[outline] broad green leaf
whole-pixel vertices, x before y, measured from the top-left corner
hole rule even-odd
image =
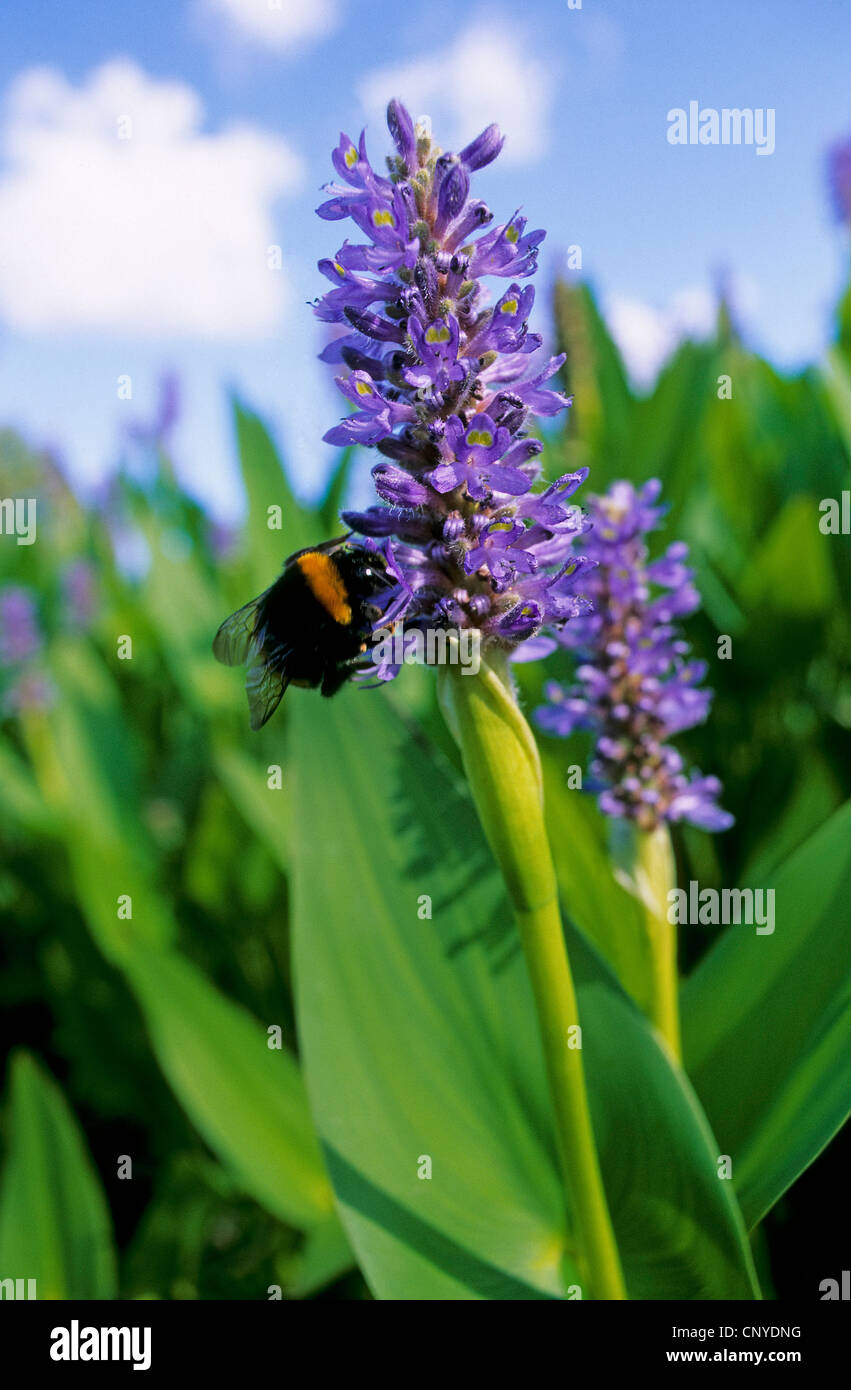
[[[290,803],[281,791],[269,789],[267,763],[251,756],[239,749],[220,742],[215,749],[215,763],[218,774],[236,806],[258,839],[262,840],[283,872],[288,870],[287,838],[286,834]]]
[[[354,462],[358,452],[352,447],[347,447],[341,452],[339,460],[331,473],[325,493],[318,508],[323,530],[329,536],[338,535],[341,529],[340,510],[345,504]]]
[[[686,1074],[670,1062],[642,1014],[613,982],[592,949],[578,932],[568,928],[568,947],[577,985],[591,1103],[603,1172],[631,1299],[748,1299],[760,1296],[742,1217],[729,1181],[718,1179],[718,1145]]]
[[[845,357],[838,347],[828,351],[826,364],[823,374],[823,379],[848,455],[851,456],[851,370]]]
[[[724,405],[717,401],[717,376],[720,369],[716,344],[683,342],[661,373],[651,396],[639,402],[634,418],[631,440],[632,451],[626,470],[631,478],[639,482],[651,477],[661,477],[665,490],[664,494],[674,513],[695,485],[695,456],[699,457],[698,441],[710,404]],[[623,476],[624,466],[621,462],[619,476]]]
[[[305,1236],[303,1248],[299,1254],[284,1264],[283,1271],[287,1296],[291,1298],[307,1298],[343,1275],[353,1267],[354,1259],[349,1241],[335,1211],[326,1219],[309,1230]]]
[[[290,733],[295,790],[293,877],[297,1009],[306,1082],[344,1222],[364,1274],[381,1299],[538,1299],[564,1296],[564,1283],[578,1283],[556,1157],[544,1071],[524,960],[468,796],[432,746],[401,722],[382,692],[347,691],[330,703],[293,693]],[[603,1169],[629,1286],[636,1297],[751,1297],[754,1288],[742,1225],[728,1187],[715,1177],[716,1148],[684,1076],[674,1070],[646,1024],[594,952],[575,935],[571,948],[580,963],[580,1011]]]
[[[298,1227],[310,1227],[329,1218],[333,1211],[333,1196],[323,1167],[297,1063],[286,1050],[270,1049],[265,1031],[244,1009],[225,998],[191,964],[172,953],[137,951],[124,962],[127,977],[140,1004],[160,1066],[186,1112],[217,1156],[251,1195],[278,1218]]]
[[[13,748],[4,740],[0,740],[0,785],[3,789],[3,799],[0,814],[28,832],[34,834],[50,834],[56,830],[56,821],[41,795],[30,769]]]
[[[595,489],[610,480],[616,467],[623,467],[622,460],[628,445],[634,405],[620,353],[599,310],[594,294],[587,284],[572,286],[562,283],[555,288],[554,307],[559,349],[567,355],[564,370],[567,390],[572,394],[574,403],[565,421],[565,427],[573,443],[587,450],[589,461],[594,461]]]
[[[809,838],[829,817],[837,808],[842,799],[835,771],[817,751],[813,750],[807,757],[804,770],[778,809],[778,816],[759,840],[751,857],[742,872],[741,882],[751,884],[760,884],[779,869],[783,862]]]
[[[686,1066],[724,1152],[732,1156],[734,1181],[748,1225],[754,1226],[837,1132],[851,1108],[851,979],[848,968],[851,933],[851,803],[847,803],[798,850],[767,886],[775,890],[775,931],[757,936],[754,927],[730,925],[684,987],[682,1011]]]
[[[249,557],[255,593],[259,593],[273,582],[288,555],[320,539],[314,519],[296,499],[291,489],[283,464],[267,427],[259,417],[234,398],[233,405],[238,454],[248,501],[247,535],[251,538]],[[270,507],[280,508],[280,527],[270,526]]]
[[[32,717],[25,727],[29,751],[39,787],[64,842],[75,884],[77,899],[102,952],[116,962],[140,940],[153,949],[171,942],[175,931],[171,911],[154,884],[153,856],[146,833],[136,817],[141,793],[134,751],[113,678],[93,649],[83,642],[57,642],[51,652],[53,677],[59,694],[47,714]],[[132,916],[127,916],[127,899]]]
[[[8,1151],[0,1185],[0,1278],[36,1279],[38,1299],[108,1299],[116,1297],[116,1260],[110,1217],[102,1185],[89,1155],[82,1132],[57,1085],[27,1052],[15,1053],[9,1068],[11,1091]]]
[[[47,721],[33,728],[31,737],[45,795],[59,813],[79,904],[100,950],[124,971],[143,1009],[160,1066],[187,1112],[223,1163],[228,1164],[252,1195],[276,1215],[296,1226],[308,1226],[326,1218],[333,1208],[333,1198],[318,1149],[297,1064],[288,1052],[269,1049],[262,1028],[241,1009],[224,998],[189,963],[160,948],[174,939],[177,930],[169,907],[160,895],[140,827],[131,819],[134,803],[122,804],[122,778],[130,779],[125,757],[99,762],[98,748],[120,747],[125,734],[110,676],[81,645],[76,652],[59,652],[55,665],[63,690]],[[131,914],[119,917],[119,901],[129,898]]]
[[[616,881],[607,848],[605,820],[591,796],[566,784],[567,760],[548,749],[541,754],[544,771],[547,824],[560,893],[567,914],[603,955],[628,993],[646,1010],[652,995],[651,967],[644,916],[638,900]]]
[[[172,678],[190,705],[208,719],[218,712],[232,708],[233,680],[223,667],[211,659],[212,640],[220,624],[228,614],[226,604],[200,565],[187,537],[166,528],[158,518],[150,514],[143,520],[143,530],[150,548],[150,563],[142,589],[142,601],[146,618],[154,627]]]
[[[816,499],[799,495],[788,501],[760,545],[750,557],[740,595],[745,607],[752,611],[763,606],[785,614],[804,617],[812,616],[829,607],[833,600],[835,587],[829,547],[818,526],[819,514]],[[790,564],[790,556],[794,556],[794,564]]]

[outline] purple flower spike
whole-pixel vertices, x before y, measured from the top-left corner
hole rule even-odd
[[[594,611],[579,617],[561,634],[561,642],[578,654],[577,685],[567,690],[551,681],[545,689],[547,703],[536,711],[537,725],[555,736],[567,736],[577,729],[592,730],[597,740],[590,770],[596,787],[602,789],[598,804],[607,815],[632,819],[644,830],[652,830],[659,822],[685,820],[710,831],[727,830],[734,818],[716,804],[722,788],[717,778],[685,773],[680,756],[666,741],[673,736],[706,720],[713,692],[698,688],[706,673],[705,663],[690,660],[675,622],[701,605],[683,543],[673,543],[657,561],[649,563],[645,535],[659,526],[665,508],[656,505],[662,485],[654,479],[637,490],[628,482],[615,482],[605,497],[591,497],[590,514],[592,525],[579,542],[584,557],[595,565],[587,585]]]
[[[458,152],[442,152],[424,125],[415,126],[404,106],[394,99],[386,116],[396,152],[386,160],[389,177],[379,176],[368,161],[363,136],[357,145],[344,134],[332,157],[340,182],[329,187],[319,215],[330,222],[350,217],[366,240],[344,244],[318,267],[331,286],[314,307],[319,320],[349,328],[324,349],[322,359],[349,368],[336,384],[355,409],[324,435],[327,442],[377,447],[386,460],[372,471],[380,503],[342,517],[352,529],[392,554],[400,576],[398,619],[406,629],[466,626],[480,630],[484,642],[509,654],[552,650],[552,633],[589,609],[588,601],[574,589],[591,562],[572,551],[588,524],[570,497],[587,473],[565,475],[546,489],[539,488],[541,443],[528,435],[535,416],[555,417],[571,403],[551,382],[565,360],[540,354],[541,337],[528,329],[535,291],[521,283],[535,272],[543,231],[528,231],[519,213],[495,226],[491,210],[471,193],[471,175],[497,158],[504,140],[494,124]],[[502,288],[491,295],[483,281],[500,276]],[[395,666],[372,670],[382,680],[396,676]]]

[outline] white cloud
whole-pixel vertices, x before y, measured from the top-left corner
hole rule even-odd
[[[615,293],[608,294],[603,300],[603,310],[609,329],[619,348],[628,372],[635,385],[644,388],[651,386],[663,365],[684,339],[700,340],[712,336],[717,324],[719,295],[723,294],[736,324],[752,316],[759,301],[759,287],[749,276],[726,272],[719,276],[715,291],[702,286],[687,287],[675,293],[666,306],[660,309],[642,301]]]
[[[496,121],[508,138],[500,161],[503,165],[528,163],[537,160],[546,152],[555,73],[549,65],[530,52],[525,51],[518,31],[491,20],[470,25],[447,49],[404,63],[379,69],[368,75],[359,88],[359,96],[369,117],[381,120],[388,99],[397,95],[416,116],[430,114],[438,141],[445,148],[461,148],[491,122]]]
[[[99,67],[82,87],[75,89],[53,68],[32,68],[19,75],[8,91],[0,139],[6,166],[0,174],[0,316],[10,327],[37,332],[86,329],[140,336],[194,335],[222,339],[265,336],[278,326],[288,295],[284,272],[268,269],[267,250],[276,240],[271,210],[275,199],[293,190],[301,181],[301,161],[285,140],[244,124],[212,134],[202,131],[204,111],[197,94],[185,84],[152,79],[130,61],[116,60]]]
[[[307,40],[318,38],[332,31],[337,25],[338,11],[335,0],[203,0],[203,11],[224,18],[232,32],[249,41],[281,53],[297,48]]]
[[[628,372],[635,385],[642,388],[652,385],[660,369],[684,338],[700,339],[709,336],[713,330],[717,316],[717,299],[709,290],[702,287],[690,287],[675,294],[667,307],[660,310],[639,300],[617,294],[609,294],[604,301],[604,313],[610,330],[619,348]]]

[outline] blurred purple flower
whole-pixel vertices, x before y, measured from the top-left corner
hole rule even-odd
[[[149,447],[165,447],[181,412],[181,390],[179,377],[175,371],[165,371],[160,377],[158,385],[158,400],[156,414],[150,422],[135,421],[127,424],[127,434],[135,443]]]
[[[50,707],[55,698],[55,689],[49,677],[43,673],[36,671],[28,671],[20,675],[17,679],[5,692],[2,698],[2,707],[5,714],[15,716],[26,713],[42,711]]]
[[[209,519],[207,527],[207,539],[211,554],[215,560],[220,561],[228,559],[236,547],[239,535],[238,529],[226,522],[215,519]]]
[[[832,146],[828,153],[828,177],[832,199],[837,220],[846,223],[851,223],[851,139]]]
[[[34,599],[28,590],[17,586],[9,586],[0,591],[0,667],[13,667],[32,658],[41,650],[42,640]]]
[[[68,627],[77,631],[85,630],[90,626],[96,607],[96,591],[94,569],[88,561],[80,559],[73,562],[65,571],[62,578],[65,621]]]
[[[559,639],[580,657],[576,685],[567,689],[551,681],[544,690],[548,703],[536,711],[536,721],[546,732],[565,737],[577,729],[592,730],[597,740],[591,770],[601,809],[610,816],[631,818],[648,831],[661,821],[686,820],[707,830],[724,830],[734,819],[716,804],[722,788],[717,778],[685,773],[680,754],[666,743],[672,736],[706,720],[713,692],[698,688],[706,673],[706,663],[689,659],[689,645],[681,637],[678,621],[701,606],[683,543],[673,543],[657,561],[649,563],[645,535],[659,526],[665,508],[656,505],[662,485],[654,479],[637,490],[628,482],[615,482],[605,496],[590,498],[592,528],[579,542],[584,556],[597,563],[587,583],[594,610],[568,626]]]

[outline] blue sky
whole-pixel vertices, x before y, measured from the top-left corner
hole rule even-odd
[[[447,146],[497,118],[509,135],[503,158],[479,176],[478,192],[506,217],[518,206],[549,234],[539,276],[538,326],[546,327],[546,292],[569,246],[581,246],[584,273],[597,288],[638,378],[647,381],[678,335],[706,325],[718,272],[730,275],[748,339],[782,367],[794,368],[822,353],[845,268],[846,241],[831,219],[824,178],[824,147],[851,131],[851,6],[843,0],[716,0],[712,5],[670,0],[539,0],[476,7],[431,0],[421,8],[378,0],[149,0],[134,6],[91,0],[62,6],[7,0],[0,12],[0,422],[17,425],[34,444],[54,445],[83,486],[102,478],[115,459],[124,424],[153,414],[160,371],[172,367],[181,377],[184,407],[174,447],[181,478],[225,517],[238,510],[239,498],[226,405],[229,384],[271,419],[305,491],[317,488],[333,455],[320,437],[344,405],[314,357],[322,342],[306,302],[324,289],[314,262],[336,250],[340,228],[313,215],[341,127],[354,134],[366,120],[371,156],[379,163],[387,142],[377,111],[391,93],[432,116],[438,140]],[[695,100],[705,107],[775,108],[776,149],[769,158],[748,147],[674,147],[667,142],[667,112]],[[133,399],[118,400],[118,377],[130,374]],[[281,269],[268,268],[268,246],[281,246]]]

